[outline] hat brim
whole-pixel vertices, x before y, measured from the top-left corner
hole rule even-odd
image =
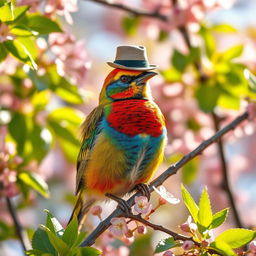
[[[129,67],[122,65],[111,62],[107,62],[108,65],[115,68],[130,70],[139,70],[143,71],[152,70],[157,68],[157,66],[153,64],[150,64],[149,67]]]

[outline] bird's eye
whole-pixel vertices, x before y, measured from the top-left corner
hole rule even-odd
[[[129,77],[124,75],[122,76],[121,76],[120,80],[125,83],[129,81]]]

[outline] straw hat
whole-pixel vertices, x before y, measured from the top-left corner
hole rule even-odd
[[[149,64],[147,56],[146,49],[144,46],[135,46],[129,45],[131,46],[118,46],[116,52],[116,56],[114,62],[107,62],[107,64],[111,66],[111,67],[123,69],[134,70],[151,70],[156,68],[157,66],[153,64]]]

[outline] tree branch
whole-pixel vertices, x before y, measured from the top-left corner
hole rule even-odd
[[[218,144],[218,151],[222,167],[223,181],[222,187],[225,192],[226,192],[234,214],[234,219],[238,227],[242,228],[243,226],[241,221],[239,215],[235,202],[229,183],[228,170],[228,169],[225,157],[223,143],[222,139],[220,138],[218,141],[217,146]],[[219,130],[220,119],[214,112],[212,115],[214,123],[215,131]]]
[[[105,5],[105,6],[121,10],[128,12],[136,16],[140,16],[154,18],[160,20],[164,22],[166,22],[170,19],[168,17],[158,12],[160,11],[156,10],[154,12],[150,12],[143,10],[133,8],[120,3],[113,3],[107,0],[86,0],[88,1],[101,4],[101,5]]]
[[[223,135],[232,130],[242,122],[248,118],[248,111],[239,116],[211,137],[201,143],[198,147],[188,154],[183,157],[175,164],[171,166],[159,176],[149,184],[149,189],[151,193],[153,190],[153,186],[157,187],[161,185],[166,179],[173,175],[177,173],[178,170],[188,162],[203,152],[207,147],[220,139]],[[111,225],[110,222],[112,218],[117,217],[122,217],[123,213],[121,209],[117,208],[104,220],[101,222],[99,224],[91,234],[89,234],[82,244],[81,246],[90,246],[94,244],[97,237],[98,237]],[[142,194],[139,192],[137,192],[125,202],[131,207],[135,204],[134,203],[135,196],[139,196]]]
[[[24,251],[24,252],[29,249],[31,248],[29,240],[27,236],[18,219],[15,208],[14,207],[10,198],[6,197],[6,202],[8,210],[11,216],[15,227],[16,233],[20,241],[22,247]],[[26,255],[25,252],[24,255]]]

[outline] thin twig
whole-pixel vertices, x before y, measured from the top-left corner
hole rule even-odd
[[[151,193],[153,190],[153,186],[157,187],[161,185],[166,179],[175,174],[176,174],[179,169],[192,159],[201,154],[207,147],[220,139],[223,135],[232,130],[238,125],[242,122],[248,118],[248,112],[245,112],[227,125],[222,129],[208,139],[204,141],[195,149],[191,152],[185,156],[175,164],[171,166],[164,172],[149,184],[149,189]],[[123,216],[123,212],[118,208],[112,212],[110,216],[109,216],[98,225],[93,232],[89,234],[82,244],[81,246],[90,246],[95,243],[96,238],[100,236],[110,225],[111,218]],[[135,196],[139,196],[142,194],[139,192],[137,192],[125,202],[131,207],[135,204],[134,203]]]
[[[8,210],[11,216],[15,227],[16,233],[20,241],[22,247],[24,251],[29,250],[31,247],[29,240],[26,233],[22,227],[18,219],[18,217],[16,213],[15,207],[14,207],[10,198],[6,197],[6,202]],[[26,255],[25,252],[24,255]]]
[[[221,138],[218,141],[217,145],[218,147],[218,151],[222,167],[223,181],[222,187],[225,192],[226,192],[234,214],[234,219],[238,227],[242,228],[243,226],[241,221],[239,215],[235,202],[232,191],[231,190],[229,182],[228,170],[227,163],[224,152],[223,142]],[[219,130],[219,125],[220,121],[218,116],[214,113],[212,115],[214,123],[215,131]]]
[[[201,244],[193,240],[193,238],[191,237],[184,236],[170,230],[160,225],[154,224],[141,217],[140,215],[127,214],[126,213],[124,217],[132,219],[142,223],[145,225],[150,227],[154,229],[154,230],[158,230],[168,234],[172,236],[174,239],[175,240],[180,240],[184,241],[189,240],[193,241],[195,244],[199,246]]]
[[[136,16],[140,16],[154,18],[160,20],[164,22],[166,22],[170,19],[168,17],[158,12],[160,11],[157,10],[152,12],[144,11],[146,10],[137,9],[130,7],[120,3],[113,3],[109,1],[101,0],[85,0],[88,1],[98,3],[109,7],[114,8],[128,12]]]

